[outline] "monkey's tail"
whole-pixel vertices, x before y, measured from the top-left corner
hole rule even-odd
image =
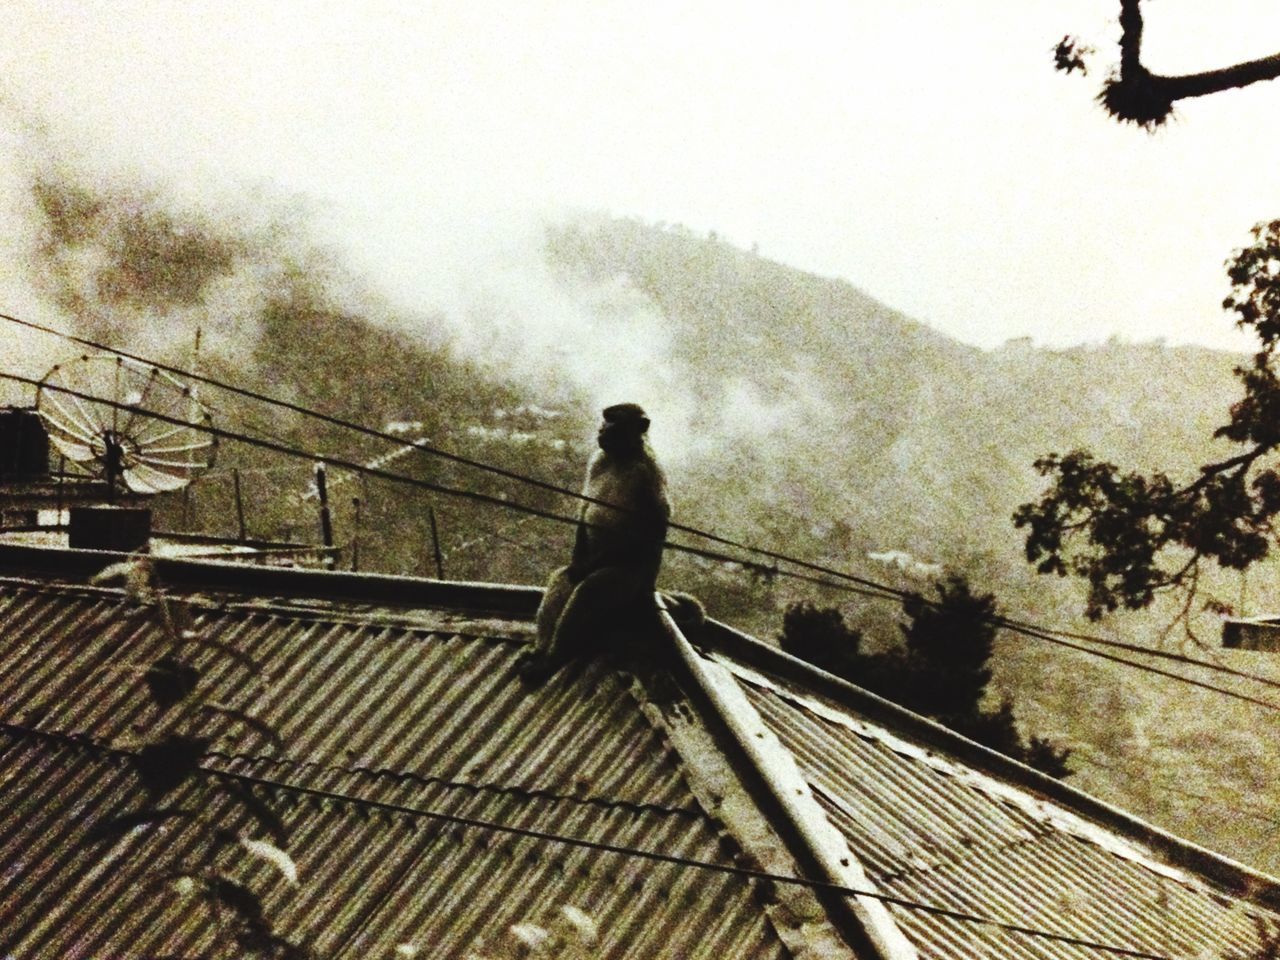
[[[661,591],[660,595],[663,605],[676,624],[683,628],[695,628],[704,625],[707,618],[704,606],[696,597],[688,593],[680,591]]]

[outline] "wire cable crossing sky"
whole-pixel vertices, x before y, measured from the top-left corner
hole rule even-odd
[[[195,431],[285,455],[330,464],[376,479],[485,503],[503,509],[568,525],[581,522],[574,517],[465,488],[453,487],[396,473],[348,459],[205,424],[189,424],[179,418],[125,404],[113,400],[0,370],[0,379],[50,391],[173,425],[186,425]],[[1000,617],[995,622],[1001,627],[1014,633],[1150,673],[1270,711],[1280,712],[1280,704],[1221,687],[1165,669],[1090,648],[1070,638],[1204,668],[1273,686],[1277,685],[1269,679],[1167,651],[1149,650],[1099,637],[1036,627],[1028,622]],[[910,592],[784,554],[743,544],[688,526],[672,525],[676,529],[824,574],[820,576],[776,567],[766,569],[768,573],[873,598],[902,601]],[[759,564],[731,555],[681,543],[667,542],[667,549],[700,557],[762,569]],[[522,482],[529,479],[513,475]],[[1,314],[3,319],[18,320]],[[934,602],[922,597],[924,603]]]

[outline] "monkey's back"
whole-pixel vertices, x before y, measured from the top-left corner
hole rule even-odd
[[[671,512],[664,474],[649,452],[622,460],[599,450],[590,463],[584,494],[612,506],[588,502],[582,511],[591,559],[600,563],[637,562],[655,562],[660,556]]]

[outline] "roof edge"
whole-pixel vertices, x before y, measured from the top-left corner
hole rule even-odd
[[[893,731],[950,754],[1000,779],[1038,793],[1069,808],[1072,812],[1112,829],[1160,854],[1172,865],[1189,869],[1229,888],[1236,896],[1273,909],[1280,909],[1280,880],[1150,823],[1118,807],[967,738],[938,723],[718,621],[708,620],[699,637],[709,648],[812,689],[845,706],[852,707],[871,720],[891,726]]]
[[[124,553],[19,544],[0,544],[0,571],[86,581],[111,564],[143,559],[150,563],[158,580],[165,585],[228,593],[311,598],[410,607],[441,607],[477,612],[507,614],[519,619],[532,619],[543,592],[538,587],[436,580],[409,576],[263,566],[239,562],[204,559],[173,558]]]

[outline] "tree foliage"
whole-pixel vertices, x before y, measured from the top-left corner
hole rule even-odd
[[[1036,736],[1024,741],[1016,723],[1012,700],[1005,697],[996,708],[984,708],[999,614],[993,595],[974,593],[964,578],[954,575],[936,586],[937,599],[912,593],[902,605],[909,622],[902,625],[902,645],[886,653],[863,653],[861,632],[848,626],[839,610],[800,603],[787,607],[779,642],[786,651],[917,712],[933,718],[965,736],[1059,778],[1070,774],[1065,762],[1070,752]]]
[[[1275,540],[1280,501],[1280,385],[1275,364],[1280,335],[1280,219],[1254,227],[1254,244],[1236,253],[1227,265],[1232,289],[1223,306],[1236,314],[1237,324],[1256,333],[1261,345],[1250,362],[1236,367],[1244,396],[1230,408],[1228,420],[1214,435],[1237,445],[1236,454],[1200,467],[1196,478],[1180,483],[1161,472],[1124,471],[1084,450],[1049,454],[1035,462],[1036,469],[1052,482],[1039,500],[1020,506],[1014,516],[1015,525],[1026,530],[1025,556],[1041,573],[1080,577],[1089,584],[1086,613],[1092,620],[1118,608],[1146,608],[1160,592],[1179,591],[1184,598],[1184,612],[1190,609],[1206,561],[1230,570],[1243,570],[1267,556]]]
[[[1121,29],[1119,44],[1120,59],[1098,94],[1098,99],[1110,115],[1119,121],[1133,123],[1150,130],[1160,127],[1171,116],[1176,101],[1238,88],[1280,76],[1280,54],[1234,64],[1193,74],[1163,75],[1151,72],[1141,61],[1143,22],[1140,0],[1119,0],[1119,21]],[[1053,50],[1055,68],[1069,74],[1079,70],[1083,76],[1088,74],[1086,59],[1095,52],[1074,36],[1066,35]]]

